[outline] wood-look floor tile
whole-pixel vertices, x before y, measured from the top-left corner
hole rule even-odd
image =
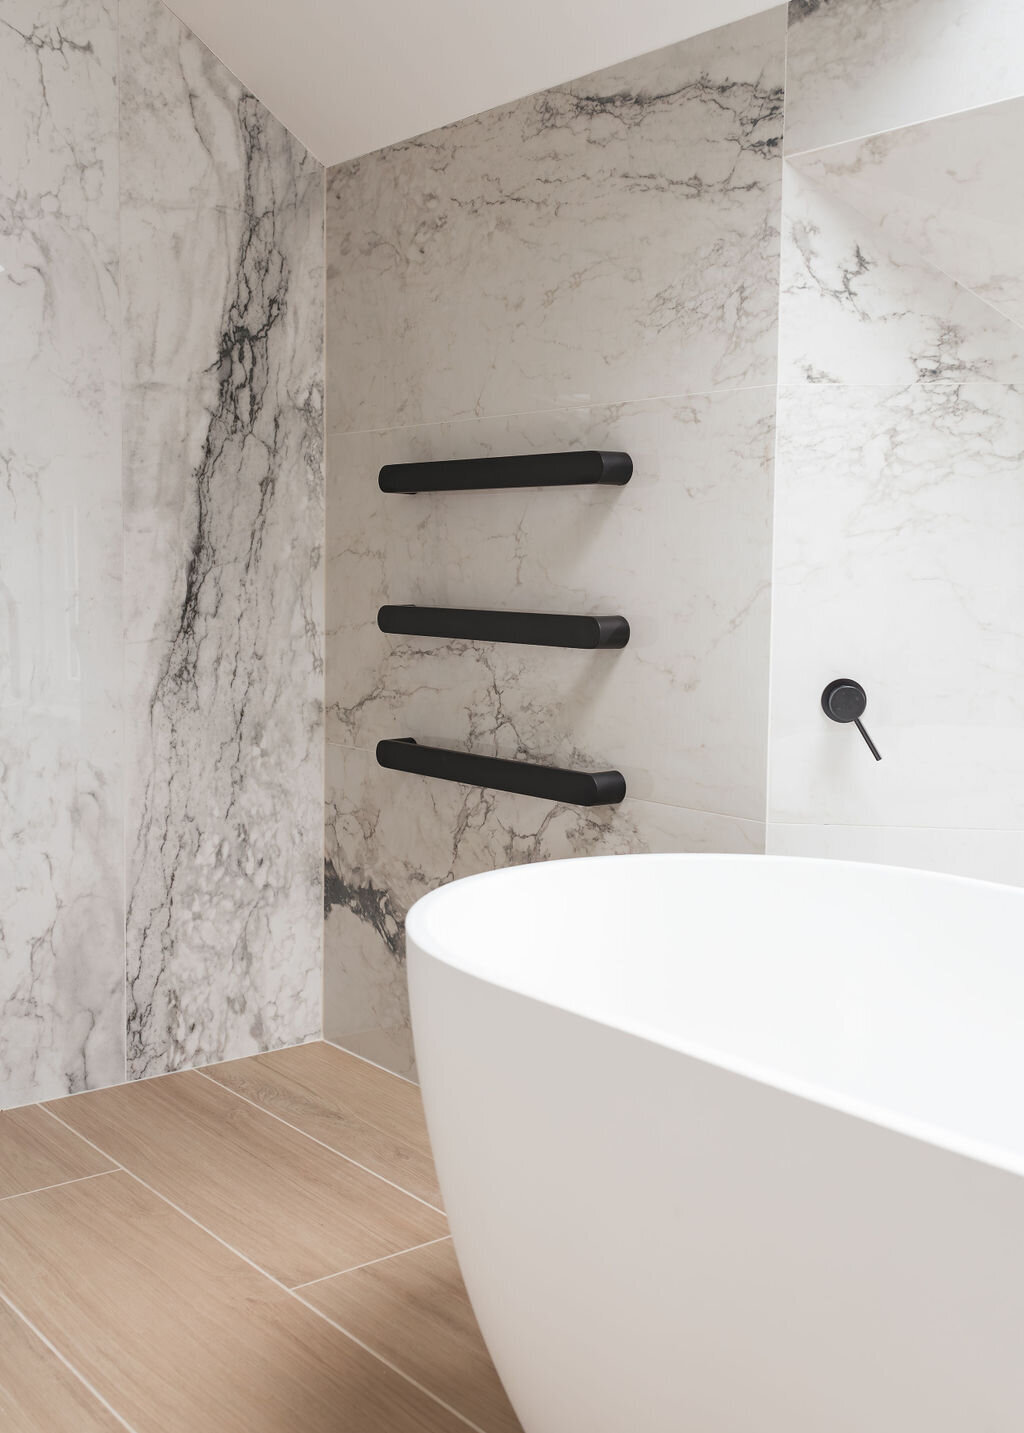
[[[430,1433],[465,1433],[465,1426],[376,1359],[125,1174],[119,1173],[0,1204],[0,1287],[138,1433]]]
[[[0,1301],[0,1428],[6,1433],[124,1433],[124,1428],[33,1332]]]
[[[0,1112],[0,1199],[62,1182],[95,1174],[112,1167],[110,1162],[69,1131],[57,1125],[39,1105]]]
[[[77,1096],[49,1106],[60,1118],[209,1229],[283,1282],[293,1286],[447,1234],[445,1217],[259,1110],[198,1073],[187,1072]]]
[[[329,1044],[319,1042],[211,1066],[203,1073],[432,1204],[441,1204],[418,1087]]]
[[[303,1296],[357,1337],[489,1433],[521,1433],[521,1427],[501,1385],[480,1333],[462,1281],[451,1240],[446,1240],[319,1283],[303,1290]]]

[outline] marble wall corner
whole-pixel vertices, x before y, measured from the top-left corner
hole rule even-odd
[[[1016,0],[987,0],[981,5],[962,0],[790,0],[789,13],[786,102],[786,153],[815,149],[1024,94],[1024,11]]]
[[[125,270],[123,278],[126,508],[125,525],[127,675],[131,713],[127,772],[129,1073],[140,1076],[301,1041],[320,1029],[322,740],[323,373],[322,368],[323,170],[157,0],[132,0],[122,36],[122,63],[131,80],[123,123]],[[166,169],[172,177],[166,189],[154,179]]]
[[[380,769],[371,751],[328,743],[324,908],[325,912],[325,1037],[411,1076],[414,1071],[405,971],[404,918],[414,900],[444,882],[480,872],[528,862],[596,855],[673,851],[763,852],[764,823],[630,799],[615,807],[577,808]]]

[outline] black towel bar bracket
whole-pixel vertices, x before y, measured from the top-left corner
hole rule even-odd
[[[452,608],[422,607],[411,605],[387,605],[378,609],[378,628],[384,633],[583,649],[622,648],[628,643],[630,632],[628,621],[620,615],[590,616]]]
[[[624,485],[630,480],[633,470],[632,459],[626,453],[595,451],[573,451],[564,453],[437,461],[386,465],[380,469],[378,482],[382,492],[410,494],[427,492],[593,485]]]
[[[413,738],[381,740],[376,747],[377,762],[384,768],[535,797],[556,802],[587,807],[620,803],[626,796],[626,783],[620,772],[612,770],[588,773],[479,755],[418,744]]]

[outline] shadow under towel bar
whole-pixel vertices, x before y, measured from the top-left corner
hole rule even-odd
[[[622,648],[628,643],[630,632],[628,621],[620,615],[589,616],[396,605],[387,605],[378,609],[378,628],[384,633],[583,649]]]
[[[633,473],[632,461],[628,454],[617,452],[573,451],[563,453],[541,454],[386,465],[379,470],[379,486],[382,492],[412,494],[424,492],[551,487],[592,484],[625,485]]]
[[[626,783],[620,772],[614,770],[590,773],[484,756],[418,744],[413,738],[381,740],[376,747],[377,761],[382,767],[450,781],[536,797],[562,803],[587,807],[620,803],[626,796]]]

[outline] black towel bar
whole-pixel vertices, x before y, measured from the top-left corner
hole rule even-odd
[[[587,484],[625,485],[633,474],[632,459],[626,453],[595,451],[572,452],[396,464],[381,467],[378,485],[383,492],[412,494],[423,492],[550,487]]]
[[[376,747],[377,761],[382,767],[465,784],[532,796],[561,803],[583,806],[617,804],[626,797],[626,783],[620,772],[614,770],[589,773],[477,755],[458,751],[421,745],[411,738],[381,740]]]
[[[630,632],[628,621],[620,615],[591,616],[394,605],[385,605],[378,610],[378,628],[385,633],[584,649],[621,648],[628,643]]]

